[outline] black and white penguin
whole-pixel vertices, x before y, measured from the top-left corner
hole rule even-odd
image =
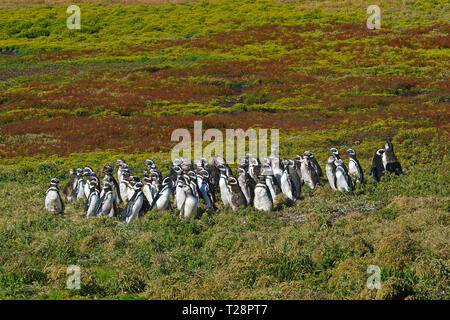
[[[53,213],[57,213],[62,214],[64,213],[65,207],[59,191],[58,186],[59,180],[56,178],[52,178],[54,179],[51,179],[49,188],[47,189],[44,204],[48,212]]]
[[[214,197],[212,191],[210,187],[210,177],[209,172],[205,169],[201,169],[198,171],[197,178],[197,183],[199,187],[199,193],[202,198],[204,201],[207,207],[214,207]]]
[[[119,186],[119,189],[121,197],[124,203],[127,203],[129,198],[128,195],[132,193],[132,188],[130,182],[130,176],[131,176],[129,171],[125,171],[121,173],[121,177],[122,176]]]
[[[228,179],[227,170],[225,166],[226,165],[221,164],[217,167],[219,171],[219,188],[223,205],[225,206],[229,205],[229,199],[227,183]]]
[[[252,204],[253,203],[254,195],[254,189],[255,185],[256,185],[254,181],[249,175],[246,169],[245,168],[240,166],[237,170],[238,172],[238,180],[237,178],[240,187],[245,197],[248,204]]]
[[[111,218],[117,215],[118,213],[116,202],[114,198],[114,192],[113,192],[111,183],[107,182],[105,182],[99,201],[97,203],[94,214],[96,216],[107,216]]]
[[[77,171],[75,168],[71,168],[69,171],[69,176],[70,176],[69,180],[63,189],[63,195],[68,199],[66,200],[70,201],[72,200],[72,196],[73,190],[76,185],[77,181]]]
[[[161,188],[155,196],[154,195],[153,201],[150,206],[150,209],[152,209],[155,205],[158,210],[166,210],[170,208],[170,197],[172,186],[172,181],[170,177],[166,177],[162,182],[162,184]]]
[[[73,190],[72,189],[71,199],[76,201],[80,201],[84,199],[85,199],[85,194],[84,190],[85,186],[85,182],[83,178],[83,168],[77,168],[76,175],[77,173],[76,181]]]
[[[255,208],[260,211],[272,211],[273,209],[273,201],[269,190],[266,184],[265,185],[264,177],[261,176],[255,186],[255,191],[254,189],[255,194],[253,203]]]
[[[304,152],[304,157],[308,158],[311,165],[314,169],[318,177],[322,177],[323,175],[322,169],[321,168],[316,158],[315,157],[313,152],[309,150],[308,150]]]
[[[89,195],[86,201],[85,205],[86,217],[88,218],[90,217],[95,216],[95,208],[96,208],[100,198],[100,193],[98,189],[98,179],[95,177],[91,177],[89,182],[90,192],[89,190]]]
[[[139,181],[134,184],[133,189],[134,192],[132,197],[129,200],[124,210],[120,220],[124,222],[129,223],[132,221],[137,219],[150,209],[150,205],[144,196],[142,191],[143,183]]]
[[[283,166],[283,172],[281,178],[281,188],[282,192],[286,197],[292,201],[295,201],[296,199],[294,195],[295,191],[295,186],[293,185],[293,181],[290,173],[289,166],[290,164],[288,159],[284,159],[282,160]]]
[[[86,199],[89,197],[90,191],[90,183],[91,177],[95,177],[98,181],[98,178],[94,170],[90,167],[84,167],[83,172],[83,177],[87,177],[87,181],[85,182],[84,191]]]
[[[328,159],[325,169],[327,177],[331,187],[333,190],[337,190],[336,181],[336,169],[335,160],[336,160],[334,156],[330,156]]]
[[[153,186],[153,182],[151,177],[145,172],[144,171],[143,178],[143,185],[142,190],[145,196],[149,203],[152,203],[155,195],[157,192]]]
[[[185,199],[185,194],[184,190],[183,185],[187,184],[186,177],[182,174],[179,174],[175,183],[175,194],[174,196],[175,204],[178,210],[181,210],[183,204]],[[181,171],[182,172],[181,168],[178,167]]]
[[[369,173],[373,178],[376,182],[379,182],[384,173],[384,168],[382,160],[382,156],[385,151],[384,149],[378,149],[375,153],[373,157]]]
[[[348,153],[350,157],[349,162],[348,172],[350,176],[354,178],[354,182],[355,184],[359,182],[364,183],[364,174],[359,162],[356,156],[356,153],[354,149],[349,148],[345,151]]]
[[[282,193],[280,185],[279,185],[277,180],[274,175],[271,165],[270,160],[264,164],[263,165],[261,169],[261,176],[265,177],[265,182],[271,194],[272,199],[274,202],[278,194]]]
[[[228,197],[228,201],[233,210],[235,211],[247,205],[247,201],[242,191],[236,178],[232,177],[228,177],[227,181]]]
[[[181,187],[183,190],[185,197],[180,209],[180,215],[186,218],[194,218],[197,216],[198,212],[198,203],[199,199],[195,195],[190,185],[180,181]]]
[[[144,159],[144,163],[149,169],[149,173],[151,176],[155,176],[156,180],[161,183],[162,178],[162,174],[161,173],[158,169],[155,163],[152,159],[146,159],[145,161]]]
[[[345,167],[344,162],[342,159],[335,159],[336,171],[335,170],[336,182],[336,187],[339,191],[343,191],[350,192],[353,190],[353,184],[351,179]]]
[[[129,171],[129,167],[123,159],[118,159],[114,161],[118,168],[117,171],[118,183],[120,184],[122,180],[122,177],[123,171]]]
[[[105,175],[103,180],[104,182],[108,182],[111,186],[112,191],[114,195],[115,201],[117,206],[121,204],[122,202],[122,198],[121,198],[119,185],[113,175],[113,170],[112,166],[108,165],[107,165],[105,166],[104,167],[104,173]]]
[[[283,170],[282,166],[281,161],[278,154],[278,148],[276,147],[272,147],[271,150],[271,154],[269,157],[270,162],[274,176],[277,181],[278,185],[281,185],[281,177]]]
[[[301,176],[304,183],[309,186],[310,189],[314,189],[316,185],[317,185],[319,181],[319,177],[316,170],[312,164],[309,156],[305,156],[300,159],[301,171]]]
[[[396,156],[395,155],[393,145],[390,141],[385,143],[385,147],[384,149],[385,151],[382,156],[382,160],[385,170],[397,174],[395,175],[400,175],[402,172],[402,168]]]
[[[261,174],[261,164],[258,158],[250,154],[248,156],[248,172],[250,176],[255,182],[255,184],[258,180],[258,178]]]

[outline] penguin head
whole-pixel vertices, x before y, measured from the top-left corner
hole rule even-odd
[[[50,182],[50,185],[54,186],[58,186],[59,180],[58,178],[52,178]]]
[[[105,190],[110,190],[112,189],[112,185],[108,182],[105,182],[103,188]]]
[[[191,180],[196,181],[197,177],[196,173],[195,172],[191,170],[191,171],[188,172],[188,175]]]
[[[380,156],[386,151],[383,149],[379,149],[376,151],[376,155]]]
[[[125,181],[129,181],[131,175],[129,171],[124,171],[122,174],[122,179],[127,180]]]
[[[356,156],[356,153],[354,149],[350,148],[345,151],[351,156]]]
[[[219,164],[217,167],[220,173],[224,173],[225,175],[226,171],[226,168],[224,164]]]
[[[85,167],[84,170],[83,176],[90,176],[95,174],[94,170],[90,167]]]
[[[308,158],[312,158],[314,157],[314,153],[312,151],[308,150],[304,152],[304,156]]]
[[[172,179],[171,181],[170,177],[166,177],[162,182],[163,187],[164,186],[168,185],[167,186],[171,187],[172,185]]]
[[[334,148],[330,148],[330,150],[335,156],[339,156],[339,152],[338,149],[333,147]]]
[[[143,177],[150,177],[150,172],[147,170],[143,170],[142,173]]]
[[[107,174],[112,174],[113,172],[113,167],[109,165],[105,165],[104,168],[104,173]]]
[[[239,175],[245,175],[246,171],[246,170],[245,168],[240,166],[240,167],[237,168],[237,171]]]
[[[120,165],[121,170],[124,171],[129,171],[129,165],[125,163],[124,163]]]
[[[97,188],[98,184],[98,180],[94,179],[93,179],[89,181],[89,186],[91,190]]]
[[[239,192],[240,188],[237,179],[233,177],[228,177],[227,180],[227,186],[228,190],[232,193],[235,193]]]
[[[183,171],[180,166],[177,165],[173,167],[174,172],[178,175],[176,176],[179,176],[183,174]]]
[[[338,168],[338,166],[342,166],[344,163],[345,162],[341,159],[335,159],[334,163]]]
[[[256,167],[254,166],[259,166],[260,164],[260,163],[259,159],[251,155],[249,158],[249,166]]]
[[[84,173],[84,172],[83,168],[78,168],[76,169],[76,173],[78,176],[82,176]]]
[[[179,158],[175,158],[173,161],[173,166],[176,167],[174,166],[179,166],[182,162],[183,161]]]
[[[153,181],[152,178],[148,176],[144,176],[143,179],[144,183],[149,184]]]
[[[261,175],[268,176],[273,176],[274,174],[271,166],[267,164],[265,164],[262,166]]]
[[[153,160],[151,159],[146,159],[145,161],[144,159],[144,164],[153,169],[156,169],[156,166]]]
[[[137,181],[133,187],[136,191],[137,190],[141,189],[144,185],[141,181],[138,181],[138,183]]]
[[[388,140],[385,144],[385,148],[384,146],[385,151],[388,150],[394,151],[393,150],[393,144],[389,141]]]
[[[270,167],[271,163],[271,162],[269,158],[266,157],[262,159],[264,160],[262,161],[263,165],[269,165]]]
[[[121,159],[118,159],[113,162],[115,163],[119,166],[123,166],[121,165],[125,164],[125,161]]]
[[[290,164],[290,163],[289,159],[283,158],[281,162],[283,166],[283,168],[288,168]]]
[[[205,180],[208,180],[210,176],[209,172],[207,170],[203,169],[202,171],[201,169],[198,173],[198,176],[199,174],[201,178]]]

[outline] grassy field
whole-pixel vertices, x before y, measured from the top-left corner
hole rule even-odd
[[[4,1],[0,6],[0,181],[0,299],[338,299],[450,299],[449,96],[449,1],[382,1],[381,30],[366,29],[366,8],[372,1],[150,1],[81,1],[81,30],[67,30],[65,20],[68,1]],[[58,176],[64,186],[70,167],[89,165],[98,170],[121,156],[130,164],[132,173],[143,169],[142,159],[151,157],[166,175],[170,167],[171,133],[175,128],[193,129],[194,120],[203,120],[203,128],[280,128],[280,155],[289,158],[308,149],[313,150],[323,169],[331,147],[355,149],[367,176],[373,152],[391,138],[405,173],[401,177],[386,175],[378,185],[370,180],[351,195],[333,193],[325,179],[315,191],[302,190],[302,199],[294,204],[280,201],[272,213],[261,213],[249,208],[234,213],[228,207],[189,222],[179,218],[172,212],[152,212],[129,226],[110,219],[81,219],[82,205],[67,204],[65,216],[56,217],[44,211],[43,200],[50,178]],[[66,290],[66,267],[73,264],[81,266],[82,290]],[[378,265],[382,271],[382,286],[379,291],[366,288],[368,265]]]

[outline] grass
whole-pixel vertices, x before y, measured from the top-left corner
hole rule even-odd
[[[74,32],[65,28],[67,2],[60,0],[44,6],[42,1],[3,2],[0,6],[0,224],[0,299],[439,299],[449,299],[449,263],[448,70],[448,3],[444,1],[387,1],[382,3],[382,30],[369,31],[365,25],[368,1],[190,1],[174,4],[167,1],[81,1],[82,29]],[[194,121],[203,120],[203,129],[250,128],[280,128],[280,154],[289,158],[308,149],[313,150],[323,169],[331,147],[354,148],[367,177],[373,153],[391,138],[405,172],[403,176],[385,175],[379,185],[370,180],[351,195],[333,193],[325,179],[316,191],[302,190],[302,199],[293,205],[281,200],[272,213],[260,213],[251,208],[234,212],[227,208],[188,222],[175,216],[175,211],[153,212],[127,226],[114,219],[81,219],[82,206],[68,204],[65,216],[52,216],[43,209],[44,193],[51,177],[58,177],[64,186],[69,168],[88,165],[98,170],[118,158],[125,158],[134,173],[143,170],[142,159],[152,157],[165,175],[169,170],[169,152],[176,143],[168,139],[175,128],[192,129]],[[82,290],[66,290],[66,267],[72,264],[81,266]],[[382,289],[369,291],[366,286],[368,265],[378,265],[382,272]]]

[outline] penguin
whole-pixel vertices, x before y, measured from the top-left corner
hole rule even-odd
[[[210,176],[208,171],[204,169],[203,169],[198,172],[197,177],[197,181],[199,188],[199,193],[203,199],[207,207],[212,208],[210,207],[214,207],[214,199],[210,186],[210,181],[209,183]]]
[[[96,173],[94,171],[91,167],[84,167],[83,173],[83,177],[87,177],[87,181],[85,182],[84,191],[86,199],[89,197],[90,189],[90,185],[89,180],[90,182],[91,177],[97,177]]]
[[[145,196],[149,203],[152,203],[155,195],[155,193],[154,189],[152,185],[153,182],[151,177],[147,176],[144,173],[143,181],[143,185],[142,190]]]
[[[250,176],[255,182],[256,183],[257,182],[261,172],[261,164],[259,160],[251,154],[247,156],[249,157],[248,161],[248,172]]]
[[[194,195],[193,191],[190,186],[191,185],[186,184],[182,184],[182,187],[185,195],[185,199],[182,206],[180,211],[180,215],[186,218],[194,218],[197,216],[198,212],[198,204],[199,198]]]
[[[254,181],[249,175],[245,168],[246,167],[240,167],[236,170],[238,170],[238,180],[237,178],[240,187],[245,197],[248,204],[253,204],[255,183]]]
[[[316,158],[315,157],[313,152],[309,150],[308,150],[304,152],[304,156],[308,158],[311,165],[314,169],[316,173],[319,178],[323,176],[323,173],[321,168]]]
[[[95,216],[107,216],[111,218],[115,216],[118,212],[115,199],[114,198],[114,192],[113,192],[111,183],[107,182],[105,182],[103,189],[103,193],[97,203],[94,213]]]
[[[290,174],[289,165],[289,160],[285,159],[283,159],[283,172],[281,178],[281,188],[282,192],[286,197],[292,201],[295,201],[294,192],[295,192],[292,179]],[[255,193],[256,195],[256,190]]]
[[[335,159],[340,159],[340,157],[338,149],[337,149],[333,147],[334,148],[330,148],[330,150],[332,153]]]
[[[350,155],[348,170],[349,175],[354,177],[354,184],[359,183],[357,182],[364,183],[364,176],[363,171],[358,160],[356,156],[356,153],[354,149],[349,148],[345,151]]]
[[[181,164],[179,165],[182,170],[186,173],[194,170],[193,165],[190,159],[185,157],[182,157],[181,160]]]
[[[185,177],[182,175],[180,175],[177,180],[176,182],[175,189],[175,203],[178,210],[181,210],[184,203],[186,197],[183,186],[186,184]]]
[[[90,183],[89,181],[90,190],[89,195],[86,201],[85,207],[86,215],[87,218],[94,216],[95,216],[95,209],[97,206],[98,202],[100,198],[100,194],[98,190],[98,185],[96,180],[91,178]]]
[[[242,191],[236,178],[232,177],[228,177],[227,181],[228,201],[234,212],[235,211],[239,209],[239,208],[247,206],[247,201]]]
[[[108,165],[104,166],[104,172],[105,176],[103,181],[105,182],[105,181],[111,184],[111,188],[114,195],[115,202],[117,206],[121,204],[122,202],[122,198],[121,198],[119,185],[115,179],[113,175],[113,170],[112,166]]]
[[[301,173],[301,176],[305,184],[309,186],[310,189],[314,189],[316,185],[317,185],[319,181],[319,177],[316,170],[312,164],[309,156],[305,156],[300,159],[300,163],[301,167],[300,169]]]
[[[385,170],[397,174],[395,175],[400,175],[402,172],[402,168],[394,152],[393,145],[390,141],[385,143],[385,149],[384,147],[385,152],[382,155],[382,159],[383,165]]]
[[[282,192],[280,187],[275,177],[269,159],[269,161],[265,163],[262,167],[261,172],[261,176],[265,177],[265,182],[271,194],[272,199],[275,200],[276,196],[280,193]]]
[[[158,178],[156,179],[159,180],[161,179],[162,176],[161,173],[158,169],[156,165],[153,160],[149,159],[145,159],[147,160],[144,160],[144,164],[149,167],[150,170],[149,171],[150,175],[154,175]],[[158,181],[160,182],[162,181]]]
[[[119,185],[119,189],[121,197],[124,203],[127,203],[129,198],[128,199],[128,195],[132,189],[131,185],[130,184],[130,174],[128,171],[124,171],[121,175],[122,176],[121,181]]]
[[[133,187],[133,191],[134,191],[133,195],[127,204],[124,210],[120,220],[124,222],[129,223],[132,221],[137,219],[150,209],[150,205],[146,199],[141,189],[143,186],[143,182],[137,181]]]
[[[120,184],[122,180],[122,177],[123,171],[129,171],[129,168],[125,161],[122,159],[118,159],[114,161],[115,163],[118,167],[117,171],[118,183]]]
[[[82,201],[85,197],[84,189],[85,187],[85,182],[83,178],[83,169],[81,168],[77,168],[76,175],[76,180],[71,196],[71,200]]]
[[[227,206],[229,203],[228,199],[229,199],[227,184],[227,178],[228,180],[227,171],[225,165],[221,164],[218,166],[219,174],[220,174],[219,181],[219,187],[222,201],[224,206]]]
[[[335,169],[336,184],[336,188],[341,192],[345,190],[347,192],[351,192],[353,189],[353,184],[347,171],[344,166],[344,161],[341,159],[335,159],[336,171]]]
[[[376,182],[379,182],[384,173],[383,174],[384,168],[382,160],[382,154],[386,151],[383,149],[378,149],[375,153],[373,157],[369,173],[373,178]]]
[[[253,203],[256,210],[261,211],[272,211],[273,209],[273,201],[269,190],[267,186],[264,181],[264,178],[261,176],[255,186],[255,191],[254,189],[255,194]]]
[[[44,205],[48,212],[53,213],[63,214],[65,209],[65,207],[59,191],[58,186],[59,180],[56,178],[52,178],[50,182],[50,185],[46,192],[45,201],[44,200]]]
[[[77,179],[77,172],[75,168],[71,168],[69,171],[69,176],[70,176],[69,180],[63,189],[63,194],[69,201],[73,200],[71,196],[75,185],[76,185]]]
[[[333,190],[337,190],[336,183],[336,174],[335,176],[336,171],[335,158],[334,156],[330,156],[328,159],[327,164],[325,168],[326,174],[327,177],[331,187]]]
[[[200,197],[200,192],[199,190],[197,174],[193,171],[192,170],[188,172],[187,171],[188,181],[189,185],[190,185],[194,195],[198,198]]]
[[[170,197],[172,186],[172,181],[170,177],[166,177],[162,182],[162,186],[158,193],[154,196],[153,201],[150,206],[150,211],[155,205],[158,210],[166,210],[170,208]]]

